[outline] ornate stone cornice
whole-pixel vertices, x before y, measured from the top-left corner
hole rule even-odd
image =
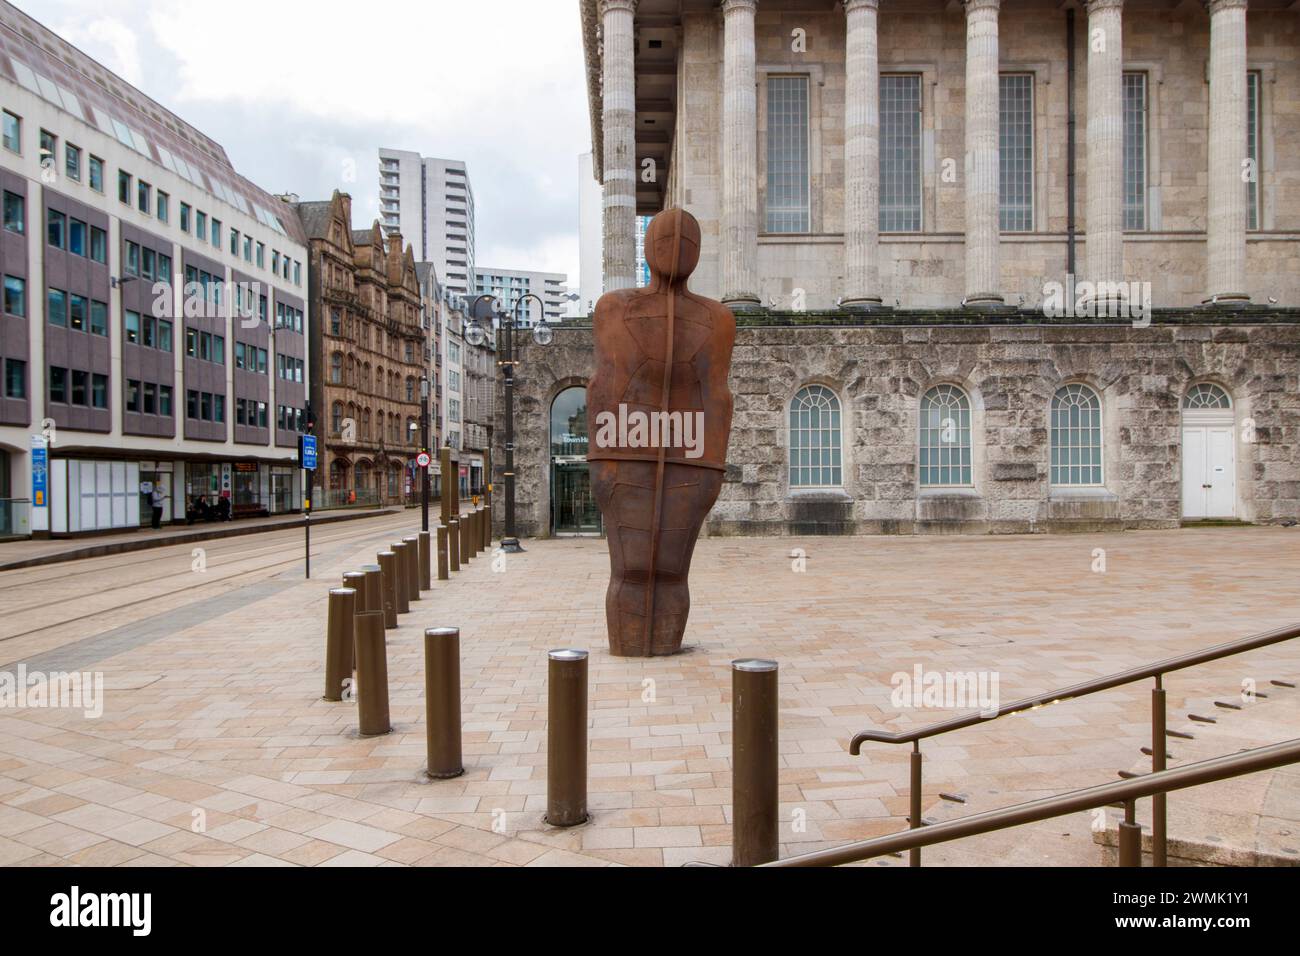
[[[757,6],[757,0],[722,0],[721,4],[721,8],[724,15],[741,10],[755,11]]]
[[[638,0],[600,0],[599,5],[599,12],[602,17],[608,12],[615,10],[624,10],[635,15],[635,12]]]
[[[1086,10],[1089,15],[1105,10],[1122,9],[1124,4],[1123,0],[1086,0]]]
[[[997,12],[1000,8],[1000,0],[964,0],[964,5],[968,16],[974,12],[990,10]]]
[[[1206,0],[1205,6],[1211,16],[1218,12],[1231,9],[1246,9],[1248,5],[1248,0]]]
[[[843,0],[842,5],[846,14],[860,8],[879,9],[880,4],[880,0]]]

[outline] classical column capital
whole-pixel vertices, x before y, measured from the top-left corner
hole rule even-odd
[[[1000,0],[964,0],[964,5],[967,16],[971,15],[978,12],[992,10],[995,14],[1000,9]]]
[[[755,11],[757,6],[757,0],[722,0],[720,5],[724,15],[744,10],[747,11]]]
[[[880,0],[843,0],[842,5],[846,14],[853,12],[858,9],[865,8],[878,10],[880,5]]]
[[[1206,0],[1205,5],[1211,16],[1222,11],[1232,9],[1246,9],[1248,5],[1248,0]]]
[[[612,11],[626,11],[634,14],[635,12],[638,0],[600,0],[600,12],[602,16]]]
[[[1086,0],[1086,8],[1088,15],[1107,10],[1122,10],[1124,4],[1122,0]]]

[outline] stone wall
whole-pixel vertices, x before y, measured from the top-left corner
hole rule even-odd
[[[1209,19],[1201,3],[1154,9],[1127,4],[1124,13],[1124,70],[1147,72],[1149,97],[1147,230],[1124,234],[1125,277],[1130,281],[1149,282],[1155,306],[1189,308],[1205,299]],[[922,233],[881,236],[880,273],[884,301],[908,308],[955,307],[963,296],[965,19],[961,6],[940,0],[919,0],[905,5],[883,3],[879,19],[880,70],[922,75]],[[774,235],[761,231],[766,178],[763,148],[759,148],[759,272],[764,306],[793,310],[798,289],[808,309],[830,309],[843,293],[843,231],[844,15],[840,9],[794,9],[766,0],[758,6],[756,41],[759,82],[758,144],[766,143],[765,73],[797,72],[810,76],[811,229],[807,235]],[[1003,8],[1000,20],[1000,68],[1035,76],[1035,231],[1002,235],[1001,290],[1010,304],[1035,304],[1046,281],[1062,282],[1067,263],[1067,60],[1065,15],[1056,0],[1025,0]],[[1247,290],[1257,303],[1300,307],[1300,49],[1300,20],[1293,11],[1252,7],[1247,14],[1248,67],[1261,73],[1260,229],[1247,234]],[[720,171],[722,28],[718,14],[683,14],[678,74],[678,108],[667,195],[701,221],[705,250],[693,285],[703,294],[720,296],[716,241],[721,217]],[[1076,10],[1076,274],[1086,270],[1087,13]],[[791,52],[791,33],[805,30],[807,52]]]
[[[773,314],[739,327],[731,374],[735,404],[727,480],[706,527],[713,534],[1018,532],[1177,527],[1181,519],[1181,400],[1190,384],[1210,380],[1229,390],[1235,407],[1237,517],[1264,524],[1300,518],[1300,310],[1258,310],[1227,320],[1210,312],[1157,312],[1149,328],[1082,320],[1050,322],[1033,312],[991,317],[960,312],[898,313],[869,317],[840,314]],[[565,325],[547,348],[526,344],[516,380],[517,520],[520,535],[546,534],[549,527],[548,419],[551,400],[566,386],[584,384],[593,366],[590,329]],[[1105,489],[1067,493],[1048,485],[1048,409],[1057,387],[1069,381],[1086,382],[1099,392],[1103,406]],[[834,390],[843,408],[844,483],[842,491],[790,493],[787,475],[787,407],[796,390],[813,382]],[[962,386],[972,401],[973,488],[938,492],[917,488],[917,432],[920,395],[940,381]],[[504,467],[503,429],[498,421],[495,457],[499,489]],[[502,495],[493,502],[501,520]]]

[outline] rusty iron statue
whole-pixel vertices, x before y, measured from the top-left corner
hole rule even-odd
[[[605,520],[611,561],[611,578],[605,598],[610,651],[617,656],[657,656],[679,652],[689,612],[688,572],[698,534],[722,486],[733,408],[728,378],[735,333],[735,316],[719,302],[690,293],[686,282],[698,263],[701,242],[698,222],[686,211],[674,208],[656,215],[645,232],[645,256],[652,276],[649,287],[608,292],[597,302],[594,319],[596,371],[588,386],[588,422],[590,475],[595,498]]]

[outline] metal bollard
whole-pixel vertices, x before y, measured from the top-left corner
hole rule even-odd
[[[491,511],[490,504],[485,504],[484,509],[483,546],[484,550],[490,550],[492,537],[491,530]]]
[[[396,606],[398,614],[407,614],[410,610],[408,584],[409,579],[406,565],[407,559],[407,545],[399,540],[390,544],[390,550],[396,555],[395,580],[395,594]]]
[[[325,691],[322,699],[329,701],[339,701],[343,699],[344,681],[352,679],[353,663],[353,621],[357,592],[350,587],[330,589],[328,601],[327,641],[325,665]]]
[[[439,627],[424,630],[425,655],[427,776],[440,779],[459,776],[464,773],[462,756],[459,639],[459,628]]]
[[[485,518],[485,509],[480,505],[476,510],[475,538],[474,542],[475,554],[479,554],[483,552],[484,548],[483,537],[483,530]]]
[[[432,588],[431,570],[431,537],[429,531],[422,531],[418,533],[419,569],[420,586],[421,590],[428,590]]]
[[[360,613],[367,610],[365,586],[365,576],[363,572],[354,571],[345,573],[342,578],[342,587],[351,588],[356,591],[354,602],[354,613]]]
[[[378,612],[368,612],[356,615],[356,683],[359,729],[360,734],[370,736],[386,734],[391,731],[389,704],[386,646],[383,616]]]
[[[470,548],[472,537],[472,516],[469,514],[460,515],[461,528],[460,539],[460,560],[462,565],[468,564],[471,559],[471,552]]]
[[[740,659],[732,661],[733,813],[733,866],[751,866],[776,860],[779,854],[778,826],[778,666],[775,661],[760,659]]]
[[[408,598],[412,601],[420,601],[420,543],[418,535],[404,537],[403,542],[407,547],[408,556],[407,569]]]
[[[437,529],[437,552],[438,580],[449,580],[448,535],[448,527],[440,524]]]
[[[364,603],[359,593],[355,610],[356,614],[365,611],[377,611],[384,614],[384,606],[382,572],[380,565],[376,564],[361,565],[360,572],[364,577]]]
[[[386,629],[394,629],[398,627],[397,615],[398,611],[398,605],[396,588],[397,580],[397,555],[392,551],[384,551],[377,555],[378,563],[381,569],[381,579],[384,621]]]
[[[547,810],[545,819],[548,824],[567,828],[587,821],[587,753],[588,651],[579,649],[556,649],[548,653],[548,681]]]
[[[448,519],[448,543],[449,565],[451,572],[459,572],[460,566],[459,520],[455,517]]]

